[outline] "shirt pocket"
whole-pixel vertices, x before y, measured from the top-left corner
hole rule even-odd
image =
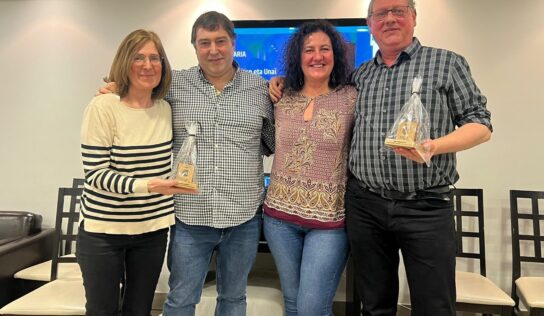
[[[437,88],[431,87],[424,87],[421,92],[420,97],[423,105],[428,112],[430,123],[430,138],[435,139],[444,136],[453,130],[454,126],[448,106],[446,93]]]
[[[258,107],[244,106],[240,105],[234,109],[220,113],[220,120],[223,132],[226,140],[232,143],[237,147],[243,150],[260,153],[261,136],[263,121],[263,117]]]

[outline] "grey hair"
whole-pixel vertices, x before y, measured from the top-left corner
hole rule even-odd
[[[372,10],[375,0],[371,0],[369,4],[367,14],[367,18],[370,18],[372,14]],[[415,10],[415,1],[413,0],[408,0],[408,6],[413,10]]]

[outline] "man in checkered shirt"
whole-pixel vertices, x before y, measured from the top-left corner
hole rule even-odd
[[[365,315],[396,315],[398,295],[398,280],[399,248],[402,253],[410,290],[412,315],[455,315],[455,266],[456,242],[450,186],[458,180],[455,153],[473,147],[490,139],[492,129],[489,111],[485,110],[487,101],[475,84],[466,61],[462,56],[446,50],[422,46],[413,35],[416,22],[416,13],[414,0],[372,0],[369,6],[367,22],[371,32],[379,47],[376,57],[362,65],[352,77],[359,91],[354,130],[350,155],[350,169],[352,176],[348,181],[345,198],[347,230],[355,265],[357,290],[361,296]],[[412,81],[418,74],[424,77],[420,97],[430,116],[430,139],[423,144],[430,162],[429,168],[414,149],[398,148],[391,151],[384,146],[385,139],[403,105],[410,98]]]
[[[256,256],[262,220],[259,210],[263,199],[263,154],[270,154],[274,149],[274,133],[273,108],[268,95],[266,81],[258,76],[241,70],[233,60],[235,35],[232,22],[223,14],[212,11],[203,14],[196,20],[192,28],[191,41],[195,49],[199,65],[186,70],[173,71],[172,85],[165,99],[172,105],[174,153],[178,152],[187,135],[185,127],[188,122],[198,122],[199,128],[196,136],[197,144],[197,175],[199,187],[199,195],[175,195],[176,224],[171,230],[168,262],[171,274],[169,281],[170,291],[164,306],[163,316],[195,315],[195,306],[199,301],[213,251],[217,250],[217,288],[218,294],[216,315],[246,315],[245,297],[247,278]]]

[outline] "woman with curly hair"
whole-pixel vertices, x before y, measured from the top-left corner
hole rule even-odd
[[[284,295],[285,315],[313,316],[320,315],[332,315],[333,299],[348,256],[349,245],[345,229],[344,195],[347,176],[348,151],[354,119],[356,89],[348,84],[351,67],[347,60],[347,45],[342,37],[328,21],[319,20],[302,24],[286,45],[284,60],[284,91],[282,99],[275,105],[276,135],[276,150],[271,173],[271,180],[264,206],[264,233],[277,266]]]

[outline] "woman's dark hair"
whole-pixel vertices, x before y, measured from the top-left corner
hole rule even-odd
[[[345,85],[348,81],[353,67],[348,61],[347,56],[347,44],[342,36],[331,23],[325,20],[317,20],[315,21],[303,23],[291,37],[288,42],[284,52],[283,66],[285,75],[285,88],[295,91],[300,91],[304,85],[304,76],[301,65],[301,56],[305,40],[309,34],[322,31],[330,38],[334,57],[334,66],[329,79],[329,86],[333,89],[339,86]]]

